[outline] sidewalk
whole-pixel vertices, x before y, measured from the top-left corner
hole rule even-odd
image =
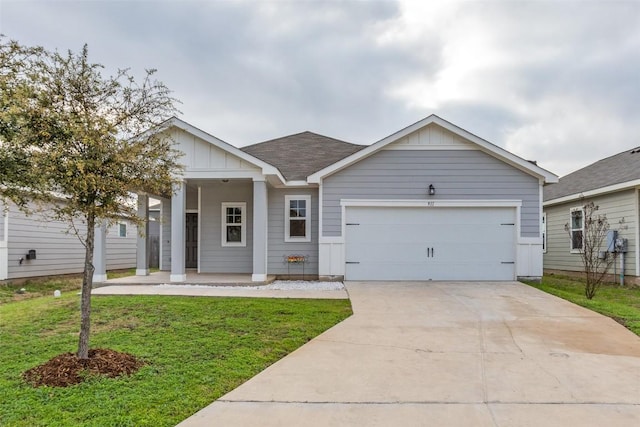
[[[158,295],[191,296],[232,297],[273,298],[325,299],[349,299],[345,288],[335,289],[342,285],[334,282],[308,282],[306,288],[282,285],[288,282],[276,282],[268,285],[254,286],[232,286],[228,285],[222,286],[198,284],[158,284],[136,285],[109,285],[92,289],[92,295]]]

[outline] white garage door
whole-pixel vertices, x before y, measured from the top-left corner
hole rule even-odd
[[[345,279],[350,280],[515,280],[515,245],[515,208],[409,207],[363,207],[351,206],[346,208],[345,262]]]

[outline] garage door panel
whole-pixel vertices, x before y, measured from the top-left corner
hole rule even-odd
[[[515,208],[397,208],[349,207],[346,212],[345,255],[346,264],[345,278],[351,280],[513,280],[515,268]]]

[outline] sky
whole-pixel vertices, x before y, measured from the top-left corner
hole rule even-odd
[[[231,144],[239,147],[307,130],[349,142],[369,145],[433,113],[476,135],[561,176],[606,157],[640,146],[640,0],[468,1],[356,1],[82,0],[0,0],[0,33],[23,44],[43,46],[50,50],[78,51],[87,43],[91,61],[103,64],[107,75],[119,68],[129,68],[140,77],[147,68],[158,69],[157,75],[180,101],[181,119]]]

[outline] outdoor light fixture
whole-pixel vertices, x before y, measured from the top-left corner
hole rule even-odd
[[[435,190],[435,186],[434,188],[433,184],[430,184],[428,188],[428,194],[431,196],[435,195],[436,191]]]

